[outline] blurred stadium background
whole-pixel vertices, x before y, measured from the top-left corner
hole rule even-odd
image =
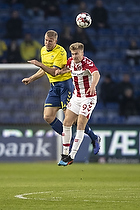
[[[24,77],[28,77],[36,71],[36,68],[28,68],[25,63],[22,68],[18,67],[5,66],[5,64],[0,64],[0,130],[1,134],[0,139],[0,153],[2,161],[9,161],[12,156],[12,161],[17,161],[20,155],[21,161],[40,160],[42,157],[42,160],[56,160],[58,156],[47,156],[45,150],[42,145],[45,145],[49,138],[53,139],[57,137],[43,119],[43,104],[49,89],[49,84],[46,77],[40,79],[27,86],[23,85],[21,81]],[[123,74],[127,72],[130,76],[134,89],[134,94],[136,98],[140,98],[140,66],[131,66],[125,63],[125,53],[131,39],[135,38],[140,49],[140,4],[139,0],[113,0],[104,0],[104,6],[108,11],[110,28],[106,29],[100,29],[97,34],[95,30],[91,27],[85,29],[91,40],[97,50],[96,54],[86,50],[85,54],[92,59],[93,59],[101,74],[101,80],[97,91],[100,92],[100,85],[105,75],[109,73],[116,82],[121,81]],[[124,163],[127,159],[132,162],[139,162],[140,146],[140,114],[126,117],[119,115],[119,105],[115,102],[104,105],[99,99],[97,106],[89,122],[90,126],[100,134],[103,138],[102,145],[103,149],[96,159],[91,154],[89,159],[89,152],[92,149],[88,148],[83,160],[82,154],[77,157],[77,161],[97,161],[101,162],[112,161],[114,162],[123,158]],[[30,32],[35,40],[43,44],[44,33],[49,29],[55,29],[60,35],[63,29],[62,26],[66,24],[74,28],[75,26],[75,15],[78,8],[78,4],[67,4],[66,0],[59,0],[59,8],[61,12],[61,17],[34,18],[36,19],[29,18],[26,14],[26,9],[21,1],[10,5],[8,1],[0,0],[0,39],[3,39],[8,46],[10,39],[3,38],[6,32],[6,22],[10,17],[10,12],[17,9],[23,21],[23,33]],[[24,150],[20,148],[21,144],[25,143],[33,142],[35,138],[40,138],[44,138],[40,150],[40,157],[35,149],[27,146]],[[94,6],[95,1],[91,0],[86,0],[87,8],[90,9]],[[12,142],[16,142],[19,147],[16,150]],[[120,132],[116,140],[115,136],[117,131]],[[17,139],[18,136],[22,139],[22,143]],[[17,43],[21,43],[22,39],[19,39]],[[15,132],[21,130],[20,134]],[[113,148],[113,143],[117,145]],[[109,133],[104,134],[105,131]],[[51,153],[53,149],[48,152]],[[38,159],[34,158],[35,155]],[[85,151],[81,149],[83,153]],[[113,159],[108,158],[113,157]]]

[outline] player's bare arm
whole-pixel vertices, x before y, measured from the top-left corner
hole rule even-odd
[[[93,72],[93,80],[90,88],[88,89],[86,93],[89,93],[90,91],[90,95],[92,95],[96,93],[96,87],[99,81],[100,77],[100,75],[98,71],[94,71],[96,72]]]
[[[46,72],[52,75],[53,76],[55,76],[55,72],[57,69],[58,68],[54,67],[53,68],[45,66],[44,64],[36,60],[31,60],[27,62],[35,65],[39,67],[45,71]]]
[[[27,78],[25,78],[21,81],[26,85],[27,85],[36,80],[40,78],[45,75],[45,74],[44,70],[40,69],[36,72],[36,73],[31,76]]]

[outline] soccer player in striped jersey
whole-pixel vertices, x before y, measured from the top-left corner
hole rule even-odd
[[[51,87],[50,89],[44,105],[44,119],[55,131],[61,135],[62,135],[63,129],[63,125],[61,121],[56,117],[57,111],[61,108],[65,113],[67,105],[69,102],[73,92],[74,87],[73,86],[71,72],[67,72],[63,74],[57,75],[55,75],[55,71],[58,70],[62,69],[67,63],[67,54],[64,48],[61,46],[57,44],[58,35],[56,31],[52,30],[50,30],[46,32],[44,41],[45,45],[45,46],[42,47],[41,52],[41,58],[42,62],[35,60],[27,61],[41,68],[37,72],[31,76],[27,78],[25,78],[21,81],[26,85],[27,85],[36,80],[40,78],[46,74],[48,77]],[[89,127],[88,124],[85,129],[85,133],[91,138],[94,149],[94,154],[97,154],[99,150],[99,145],[95,143],[98,138]]]
[[[56,71],[56,76],[58,73],[58,75],[62,73],[71,72],[73,80],[74,86],[74,93],[67,106],[67,109],[65,114],[65,118],[63,122],[63,152],[62,157],[59,163],[58,164],[59,166],[63,165],[64,166],[71,164],[72,164],[76,154],[83,140],[84,136],[84,131],[87,123],[96,105],[97,101],[96,87],[100,78],[100,74],[97,68],[93,62],[93,61],[84,56],[84,45],[81,43],[77,43],[70,44],[70,49],[72,57],[68,59],[66,68],[59,70]],[[72,148],[70,152],[69,154],[68,152],[68,146],[70,142],[72,133],[71,129],[73,124],[77,119],[77,127],[76,134]],[[100,139],[99,136],[97,140],[99,144]]]

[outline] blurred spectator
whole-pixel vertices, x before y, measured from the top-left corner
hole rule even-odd
[[[129,65],[133,66],[138,65],[140,65],[140,50],[137,45],[137,43],[134,39],[132,40],[131,40],[129,48],[126,50],[126,61]]]
[[[101,28],[109,28],[108,19],[108,13],[107,9],[103,6],[103,1],[101,0],[96,0],[95,6],[92,8],[90,14],[91,12],[91,16],[93,20],[92,23],[93,27],[97,30]]]
[[[45,14],[44,14],[46,19],[46,17],[61,17],[61,12],[59,6],[59,2],[57,1],[53,2],[51,0],[50,2],[46,4],[45,1],[43,6],[42,9],[43,9]]]
[[[21,0],[25,7],[25,9],[29,9],[30,8],[31,9],[35,7],[37,7],[41,8],[42,0],[33,0],[35,1],[31,0]]]
[[[126,73],[125,73],[122,78],[122,81],[119,82],[117,86],[118,94],[118,98],[120,101],[121,97],[122,99],[125,94],[125,90],[128,89],[128,88],[133,90],[133,85],[130,80],[130,75]]]
[[[97,52],[96,51],[96,49],[90,39],[87,33],[86,34],[86,30],[81,28],[77,26],[75,31],[73,35],[73,38],[75,42],[80,42],[84,44],[85,46],[85,51],[89,51],[93,53]]]
[[[81,0],[67,0],[67,4],[71,5],[71,4],[75,5],[73,4],[79,5]]]
[[[124,95],[119,101],[119,114],[122,116],[128,117],[129,116],[137,115],[138,113],[136,103],[136,101],[134,97],[133,90],[131,88],[127,88],[126,90],[125,88]]]
[[[21,18],[20,19],[19,14],[17,10],[13,10],[15,11],[12,11],[10,19],[7,21],[6,26],[6,33],[5,38],[14,39],[18,39],[22,38],[23,34],[23,22]]]
[[[69,52],[69,48],[70,44],[72,44],[74,40],[73,41],[72,28],[68,25],[64,26],[64,27],[61,34],[60,33],[59,40],[59,44],[63,46],[67,52]]]
[[[19,46],[16,40],[12,40],[10,43],[10,45],[8,47],[7,58],[7,62],[10,63],[21,63],[22,61],[20,53]]]
[[[23,0],[23,4],[24,4],[27,15],[31,18],[37,18],[35,17],[40,18],[44,18],[44,12],[42,8],[41,9],[42,5],[42,0],[33,0],[35,1],[29,0]]]
[[[44,11],[40,8],[36,6],[36,7],[31,8],[33,9],[29,9],[28,8],[27,13],[30,19],[31,18],[42,18],[43,21],[44,17]]]
[[[104,81],[101,83],[100,90],[100,99],[104,104],[112,102],[117,102],[117,83],[112,79],[110,74],[108,74],[104,77]]]
[[[24,40],[21,42],[20,47],[20,52],[23,62],[27,62],[28,60],[35,59],[40,60],[40,50],[42,46],[40,43],[35,40],[33,40],[31,35],[32,34],[29,33],[25,34]]]
[[[85,1],[81,1],[80,0],[79,5],[76,11],[76,15],[77,15],[82,12],[86,12],[89,13],[89,10],[87,6],[87,2]]]
[[[11,6],[13,6],[17,4],[22,3],[22,0],[6,0],[6,4],[7,3]]]
[[[7,61],[7,46],[5,42],[6,41],[0,40],[0,62],[2,63],[6,63]]]

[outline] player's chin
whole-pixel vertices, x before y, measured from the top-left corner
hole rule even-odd
[[[81,61],[78,59],[73,59],[75,63],[79,63]]]
[[[48,46],[47,44],[46,48],[48,51],[53,49],[53,47],[52,46]]]

